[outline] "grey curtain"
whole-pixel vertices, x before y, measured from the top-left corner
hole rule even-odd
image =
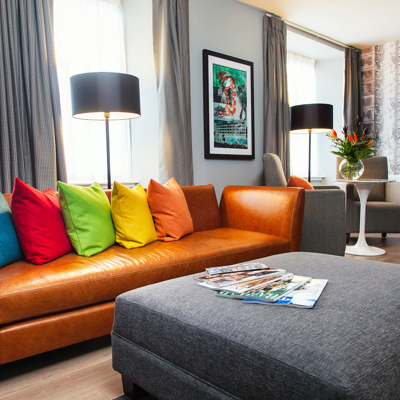
[[[157,85],[158,112],[159,118],[159,158],[160,164],[159,169],[161,182],[166,182],[169,178],[174,177],[180,185],[193,185],[193,169],[191,125],[190,78],[189,29],[188,0],[153,0],[153,46]]]
[[[56,189],[56,180],[66,181],[66,174],[61,125],[61,112],[54,51],[52,19],[52,0],[0,0],[0,191],[6,193],[12,191],[14,178],[18,177],[22,180],[40,190],[51,188]]]
[[[264,16],[263,48],[264,58],[264,153],[272,153],[276,154],[280,157],[286,178],[290,176],[290,123],[286,61],[287,60],[286,41],[287,30],[286,25],[281,19],[274,17]]]
[[[344,100],[344,109],[343,113],[344,117],[344,125],[346,125],[353,129],[357,116],[362,116],[362,92],[361,69],[361,51],[354,48],[345,48],[345,77]]]

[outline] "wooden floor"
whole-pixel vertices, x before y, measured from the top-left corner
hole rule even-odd
[[[119,374],[112,369],[110,337],[107,336],[43,354],[0,366],[0,400],[105,400],[113,398],[123,393]],[[375,257],[356,257],[363,259],[400,264],[400,234],[389,234],[386,239],[377,234],[367,234],[367,240],[370,245],[386,249],[387,254]],[[354,245],[358,235],[353,235],[349,243]]]

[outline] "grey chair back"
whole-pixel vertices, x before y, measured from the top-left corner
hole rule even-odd
[[[388,166],[387,157],[381,156],[374,156],[374,157],[362,160],[364,164],[364,173],[360,179],[388,179]],[[385,201],[385,183],[378,183],[374,184],[368,197],[368,201]],[[341,178],[338,167],[343,158],[339,157],[337,159],[336,175],[339,180]],[[354,200],[359,201],[358,192],[355,190],[354,196]]]
[[[281,187],[287,187],[287,182],[283,170],[280,158],[275,154],[269,153],[263,154],[264,176],[264,186]]]

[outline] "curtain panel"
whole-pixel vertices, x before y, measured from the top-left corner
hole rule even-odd
[[[52,0],[0,0],[0,192],[12,192],[14,177],[18,178],[40,190],[51,188],[56,189],[57,180],[66,181],[66,171],[62,135],[60,102],[54,51],[52,16]]]
[[[287,32],[286,25],[282,20],[272,16],[264,16],[263,46],[264,66],[264,153],[272,153],[276,154],[280,157],[286,178],[290,175],[290,121],[288,95],[288,89],[286,65],[286,40]]]
[[[157,94],[159,121],[159,149],[160,163],[159,167],[160,181],[164,184],[169,178],[174,177],[180,185],[193,185],[193,167],[191,125],[190,76],[189,31],[189,9],[188,0],[153,0],[153,46],[156,75]]]
[[[361,68],[361,51],[355,48],[345,48],[345,69],[344,108],[343,112],[344,120],[344,125],[349,126],[350,129],[353,129],[357,116],[362,116],[362,91]]]

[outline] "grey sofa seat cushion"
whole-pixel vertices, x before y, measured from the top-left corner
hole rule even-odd
[[[366,212],[365,232],[374,233],[379,232],[396,233],[400,233],[400,204],[396,203],[377,201],[367,201]],[[354,201],[354,230],[351,232],[359,232],[360,216],[360,201]]]
[[[232,299],[216,298],[214,293],[196,285],[191,276],[180,278],[141,288],[118,296],[116,303],[113,338],[153,355],[189,375],[242,399],[400,399],[400,345],[398,328],[400,301],[397,295],[400,290],[400,269],[398,265],[308,253],[289,253],[266,258],[266,262],[271,267],[287,269],[296,274],[330,279],[314,310],[309,310],[269,305],[247,304]],[[115,369],[134,379],[136,366],[134,358],[129,365],[119,362],[127,356],[117,350],[113,355]],[[370,284],[377,276],[382,284]],[[160,382],[164,379],[161,373],[158,377]]]

